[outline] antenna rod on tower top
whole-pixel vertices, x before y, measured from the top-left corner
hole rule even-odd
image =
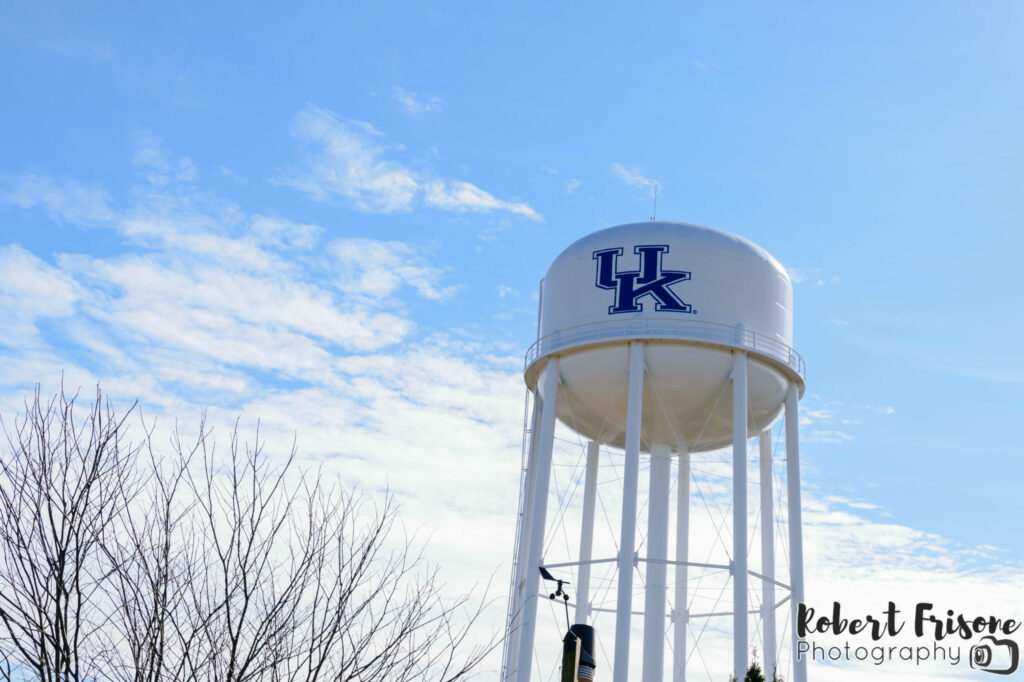
[[[652,222],[656,220],[657,198],[657,194],[659,185],[656,181],[654,184],[654,203],[651,220]]]

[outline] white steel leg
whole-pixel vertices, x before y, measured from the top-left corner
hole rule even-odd
[[[525,583],[524,567],[526,566],[525,558],[529,550],[533,503],[535,492],[537,446],[539,439],[540,400],[537,390],[532,393],[533,406],[530,424],[530,438],[527,457],[522,516],[519,521],[519,533],[514,574],[513,591],[511,597],[509,631],[504,664],[504,681],[512,680],[518,653]]]
[[[747,504],[747,355],[734,350],[732,382],[733,420],[733,569],[734,673],[741,680],[747,671],[748,619]]]
[[[516,681],[529,682],[532,671],[533,647],[538,603],[539,575],[545,528],[555,424],[560,380],[557,358],[551,358],[545,371],[543,401],[537,453],[534,501],[531,514],[531,525],[528,555],[519,560],[526,563],[524,570],[525,576],[524,595],[516,671]]]
[[[637,510],[642,399],[644,379],[644,344],[640,342],[629,343],[629,363],[627,421],[625,441],[625,456],[623,478],[623,497],[618,570],[617,603],[613,668],[613,682],[628,682],[634,558],[635,554],[635,529]]]
[[[775,577],[774,532],[772,457],[771,430],[766,428],[759,437],[761,523],[761,572],[768,580],[762,580],[762,605],[761,610],[763,638],[763,657],[765,678],[770,680],[776,665],[775,596],[775,585],[772,581]]]
[[[792,636],[793,648],[793,670],[794,682],[806,682],[807,678],[806,660],[797,657],[798,638],[796,633],[799,604],[804,601],[804,588],[800,478],[799,442],[798,390],[796,384],[790,384],[785,401],[785,420],[786,436],[789,540],[790,548]]]
[[[590,599],[589,595],[591,567],[588,562],[592,559],[592,549],[599,456],[599,444],[595,441],[588,441],[583,503],[583,512],[579,556],[580,565],[577,580],[575,616],[575,623],[586,625],[590,611]]]
[[[663,678],[666,613],[667,567],[664,561],[668,559],[668,535],[669,495],[671,468],[671,448],[666,445],[656,445],[651,448],[647,549],[647,557],[658,561],[648,561],[645,567],[646,574],[642,682],[661,682]]]
[[[689,521],[690,458],[688,452],[679,452],[679,470],[677,496],[676,548],[675,589],[673,682],[685,682],[686,676],[687,626],[688,624],[688,568],[685,564],[689,559],[688,551]]]

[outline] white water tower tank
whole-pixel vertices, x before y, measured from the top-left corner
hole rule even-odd
[[[543,388],[542,374],[549,356],[558,354],[564,399],[559,405],[558,418],[585,437],[622,448],[626,427],[626,388],[629,340],[646,340],[648,379],[644,391],[643,450],[656,443],[683,444],[692,452],[721,448],[732,441],[731,394],[721,389],[732,368],[731,350],[739,348],[749,352],[749,431],[753,432],[776,420],[781,410],[789,383],[796,382],[803,394],[802,360],[792,349],[792,286],[786,270],[766,250],[741,237],[706,227],[672,221],[625,224],[595,232],[573,243],[555,259],[542,283],[539,340],[529,352],[525,377],[529,388]]]

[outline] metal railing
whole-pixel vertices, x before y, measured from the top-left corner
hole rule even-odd
[[[805,367],[803,358],[791,347],[775,339],[743,327],[698,320],[654,318],[633,318],[622,320],[611,320],[585,324],[557,331],[542,337],[530,347],[526,354],[524,368],[528,370],[540,358],[564,349],[624,340],[638,339],[651,340],[656,339],[690,341],[724,346],[749,351],[776,361],[796,373],[801,379],[805,379]]]

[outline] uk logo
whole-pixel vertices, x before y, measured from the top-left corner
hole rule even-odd
[[[623,253],[622,247],[593,251],[593,257],[597,262],[596,287],[615,291],[615,304],[609,307],[609,314],[642,312],[641,299],[646,296],[654,299],[655,311],[692,313],[692,306],[681,299],[670,287],[680,282],[690,280],[692,274],[687,271],[666,270],[662,268],[662,256],[669,252],[669,245],[636,245],[633,250],[639,257],[639,270],[618,271],[618,259]]]

